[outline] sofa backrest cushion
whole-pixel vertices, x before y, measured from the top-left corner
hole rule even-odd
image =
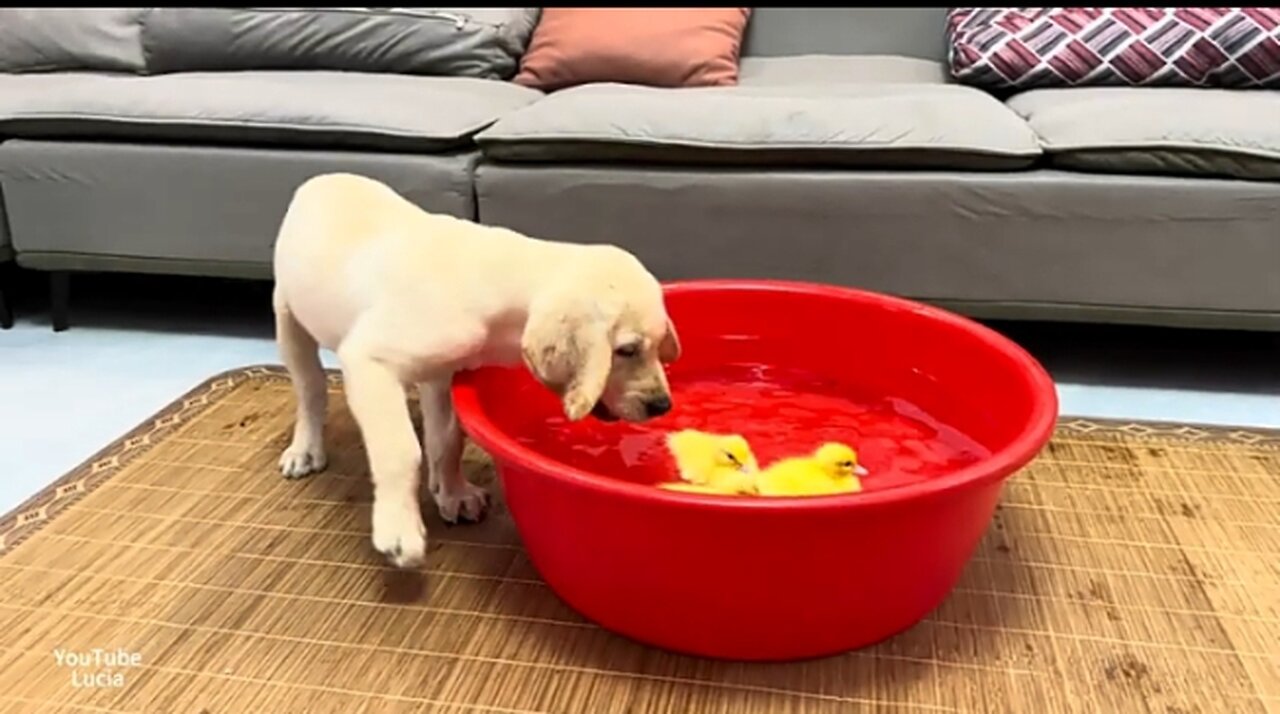
[[[0,73],[90,70],[128,72],[142,72],[146,67],[140,39],[141,19],[148,12],[146,8],[99,8],[65,9],[0,8]]]
[[[897,55],[937,60],[945,59],[945,25],[947,8],[792,8],[755,8],[747,28],[743,51],[743,56],[778,56],[824,54],[833,55]]]
[[[227,8],[152,8],[145,20],[142,38],[150,72],[286,69],[315,69],[508,79],[514,75],[538,17],[537,8],[482,9],[416,8],[255,9]]]
[[[362,8],[268,9],[229,8],[23,9],[0,8],[0,73],[82,70],[139,73],[194,71],[309,69],[506,79],[513,77],[538,19],[539,8]]]

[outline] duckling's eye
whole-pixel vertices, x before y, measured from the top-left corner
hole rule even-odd
[[[852,468],[854,465],[852,461],[846,461],[848,460],[844,461],[838,462],[838,466],[845,468]]]
[[[735,465],[740,466],[742,465],[735,455],[727,451],[723,453],[726,458]]]
[[[622,358],[635,358],[639,353],[639,346],[633,343],[619,346],[614,351],[615,355]]]

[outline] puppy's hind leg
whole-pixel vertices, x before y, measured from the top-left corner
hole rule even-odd
[[[292,314],[277,291],[274,301],[278,350],[291,378],[297,400],[295,425],[292,440],[279,459],[279,467],[286,478],[298,478],[325,468],[327,462],[323,442],[323,433],[327,402],[327,380],[320,360],[318,344]]]
[[[488,504],[488,495],[485,490],[469,482],[462,471],[461,466],[464,438],[453,408],[450,391],[450,381],[448,378],[419,384],[419,397],[422,415],[423,449],[429,469],[429,487],[443,520],[448,523],[455,523],[461,520],[476,522],[482,518]]]

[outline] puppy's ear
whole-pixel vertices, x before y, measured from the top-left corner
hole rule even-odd
[[[573,422],[589,414],[603,395],[612,365],[612,349],[609,342],[606,318],[598,308],[583,300],[552,299],[537,301],[531,308],[522,336],[522,354],[527,367],[542,383],[561,397],[566,417]]]
[[[677,332],[672,321],[668,317],[667,322],[666,332],[658,348],[658,355],[661,362],[666,363],[671,363],[676,361],[679,357],[681,353],[681,346]]]

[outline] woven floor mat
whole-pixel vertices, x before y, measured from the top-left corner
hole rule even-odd
[[[869,649],[821,660],[778,666],[701,661],[648,648],[602,631],[568,609],[544,586],[527,560],[500,497],[484,524],[447,528],[431,514],[429,564],[418,574],[389,569],[368,543],[370,488],[361,444],[341,398],[330,399],[329,470],[292,483],[279,477],[275,462],[292,428],[293,402],[287,378],[275,368],[251,368],[215,377],[0,521],[0,712],[130,712],[230,714],[445,712],[699,713],[962,712],[1280,712],[1280,436],[1275,433],[1066,419],[1040,458],[1007,484],[995,522],[959,585],[942,607],[910,631]],[[483,453],[469,449],[466,463],[474,481],[492,483],[495,474]]]

